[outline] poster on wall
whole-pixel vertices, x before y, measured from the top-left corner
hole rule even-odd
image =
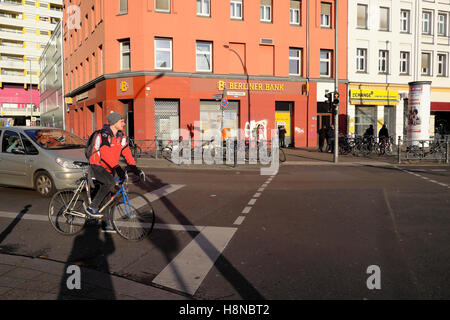
[[[408,145],[420,145],[420,140],[429,140],[430,105],[431,95],[431,81],[420,81],[418,82],[410,82],[409,85],[408,114]]]

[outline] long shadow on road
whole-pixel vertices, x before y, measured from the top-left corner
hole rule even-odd
[[[216,261],[212,261],[217,269],[222,275],[233,287],[242,298],[246,300],[263,300],[265,299],[241,273],[233,266],[231,262],[222,255],[215,248],[216,252],[213,252],[212,256],[220,256]],[[173,202],[166,197],[161,197],[160,200],[181,225],[194,225]],[[154,190],[154,184],[161,185],[167,184],[154,175],[147,175],[151,180],[151,182],[148,181],[137,184],[138,187],[148,192]],[[208,241],[205,237],[202,237],[202,241],[199,241],[195,234],[190,232],[189,234],[205,252],[210,252],[214,245]],[[177,274],[181,287],[186,289],[186,284],[182,278]],[[167,264],[172,261],[166,253]],[[169,251],[174,249],[172,245]],[[150,237],[148,241],[152,241]],[[162,251],[164,251],[164,247],[162,247]]]

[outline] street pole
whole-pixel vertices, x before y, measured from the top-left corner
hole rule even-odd
[[[339,92],[338,87],[338,0],[335,0],[335,35],[334,66],[335,72],[334,70],[335,80],[335,92]],[[339,104],[337,104],[335,108],[334,123],[335,121],[335,139],[334,144],[335,142],[334,151],[334,163],[338,163],[339,143]]]
[[[30,103],[31,111],[30,124],[33,125],[32,121],[33,115],[33,101],[32,84],[32,79],[31,64],[31,60],[29,57],[30,67],[30,94],[31,98],[29,99],[31,99]]]

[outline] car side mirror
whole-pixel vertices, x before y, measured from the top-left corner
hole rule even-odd
[[[25,151],[21,149],[17,148],[13,148],[15,149],[12,149],[12,153],[14,154],[18,154],[25,155]]]

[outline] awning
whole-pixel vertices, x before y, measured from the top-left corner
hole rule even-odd
[[[431,111],[450,111],[450,102],[431,102]]]
[[[398,91],[392,90],[387,91],[385,90],[359,90],[351,89],[350,92],[350,104],[355,105],[398,105],[399,101],[399,95]]]

